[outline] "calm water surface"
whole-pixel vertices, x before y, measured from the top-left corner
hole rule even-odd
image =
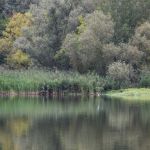
[[[144,103],[138,102],[134,103],[117,100],[113,100],[101,98],[96,99],[92,98],[67,97],[62,99],[29,98],[0,98],[0,150],[150,150],[150,103]]]

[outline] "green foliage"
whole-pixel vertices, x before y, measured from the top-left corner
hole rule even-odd
[[[62,91],[66,91],[80,93],[85,93],[92,92],[90,93],[96,92],[100,92],[101,87],[103,82],[103,79],[101,78],[96,74],[90,74],[80,75],[79,73],[73,72],[63,72],[55,71],[57,72],[49,71],[38,70],[18,71],[8,71],[4,70],[0,72],[0,91],[40,91],[41,88],[46,85],[47,86],[55,92],[59,90]]]
[[[7,19],[1,18],[1,15],[0,18],[0,38],[3,34],[3,30],[4,31],[7,23]]]
[[[40,64],[47,67],[52,68],[57,64],[61,69],[61,65],[62,66],[58,60],[57,63],[55,58],[54,58],[56,54],[60,49],[62,45],[62,43],[71,27],[71,23],[69,23],[70,16],[71,10],[72,12],[76,8],[79,3],[78,1],[74,2],[73,0],[62,1],[60,0],[56,1],[48,0],[40,0],[38,6],[33,4],[31,8],[29,11],[32,13],[34,22],[33,21],[33,25],[25,30],[24,35],[23,35],[27,42],[29,46],[28,48],[25,48],[32,58],[36,59]],[[76,30],[76,26],[75,29],[73,30]]]
[[[6,21],[7,23],[6,19],[7,20],[4,15],[3,14],[3,9],[5,2],[4,4],[4,0],[1,0],[0,3],[0,37],[1,37],[6,25]]]
[[[0,56],[1,60],[0,58],[0,64],[2,64],[6,63],[6,59],[8,55],[9,54],[12,47],[12,41],[8,39],[2,38],[4,39],[0,39]]]
[[[38,0],[34,1],[36,0],[1,0],[0,2],[0,6],[2,6],[2,9],[1,9],[5,16],[10,16],[14,13],[15,13],[19,12],[24,13],[29,9],[30,5],[30,4],[34,3],[38,3]]]
[[[143,67],[150,65],[150,20],[150,15],[149,11],[150,7],[150,0],[63,0],[35,0],[0,0],[0,64],[14,69],[27,68],[33,61],[36,66],[42,66],[48,68],[56,68],[64,70],[73,70],[82,73],[86,73],[90,71],[93,71],[107,78],[104,86],[98,86],[98,89],[110,89],[124,87],[128,86],[132,84],[137,85]],[[141,84],[146,86],[149,82],[149,75],[142,75],[141,80]],[[59,84],[61,88],[67,88],[71,85],[66,80]],[[89,91],[89,86],[84,86],[78,90],[81,91]],[[78,87],[78,83],[75,83],[74,87]],[[118,62],[125,62],[119,65]],[[55,86],[58,83],[51,83]]]
[[[113,39],[115,43],[118,43],[123,42],[127,43],[134,33],[136,26],[149,19],[149,17],[150,1],[148,0],[103,0],[103,2],[101,6],[101,9],[105,11],[104,12],[108,13],[108,11],[111,15],[115,23],[115,26],[114,31],[115,29],[114,39]]]
[[[77,34],[81,34],[82,33],[86,30],[86,25],[87,27],[85,20],[83,16],[79,16],[79,26],[77,28]]]
[[[103,90],[104,92],[112,90],[116,90],[120,88],[117,82],[111,78],[107,76],[104,83],[103,88]]]
[[[103,68],[104,56],[105,51],[103,51],[104,45],[109,44],[113,35],[113,21],[112,21],[110,16],[108,15],[104,15],[103,12],[99,11],[94,11],[93,13],[86,16],[85,19],[85,23],[83,23],[83,18],[81,17],[80,19],[82,23],[81,24],[78,29],[79,30],[77,34],[76,33],[68,34],[66,37],[62,46],[62,51],[70,58],[70,62],[74,69],[82,73],[87,71],[90,70],[95,70],[101,73],[105,71],[101,69]]]
[[[109,65],[108,69],[108,73],[107,74],[109,78],[113,81],[115,81],[115,86],[119,88],[121,88],[129,86],[131,84],[130,82],[133,75],[133,71],[134,72],[132,67],[131,66],[121,62],[114,62],[113,64]]]
[[[135,34],[132,39],[131,44],[137,47],[140,51],[144,53],[143,58],[143,64],[150,64],[150,22],[148,21],[146,22],[145,22],[138,27],[137,28],[135,32]]]
[[[146,70],[147,71],[143,71],[141,74],[140,79],[139,86],[144,87],[150,87],[150,71]]]
[[[17,69],[24,68],[28,68],[29,65],[30,67],[31,62],[30,57],[25,53],[20,50],[15,50],[15,51],[11,53],[8,55],[6,61],[7,59],[7,64],[8,64],[10,68]]]

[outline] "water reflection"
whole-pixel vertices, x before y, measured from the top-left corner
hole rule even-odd
[[[100,99],[91,99],[75,97],[73,98],[66,98],[68,97],[58,100],[54,99],[54,100],[28,98],[1,98],[0,103],[0,150],[150,150],[150,103],[133,103],[123,102],[118,100]]]

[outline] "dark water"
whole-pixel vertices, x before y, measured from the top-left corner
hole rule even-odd
[[[100,98],[96,99],[92,98],[91,99],[75,97],[69,97],[61,99],[57,99],[31,98],[0,98],[0,150],[150,150],[150,103],[131,103],[123,101]]]

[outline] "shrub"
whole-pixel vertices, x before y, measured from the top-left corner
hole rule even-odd
[[[139,84],[141,87],[150,87],[150,71],[142,71]]]
[[[14,53],[10,54],[7,58],[7,63],[11,68],[15,69],[26,68],[30,66],[31,62],[31,61],[28,55],[20,50],[16,50]]]
[[[109,65],[107,75],[107,79],[110,83],[108,85],[110,84],[112,88],[123,88],[129,86],[130,83],[131,85],[131,79],[133,75],[133,71],[134,72],[132,67],[130,65],[126,64],[123,62],[114,62],[113,64]]]

